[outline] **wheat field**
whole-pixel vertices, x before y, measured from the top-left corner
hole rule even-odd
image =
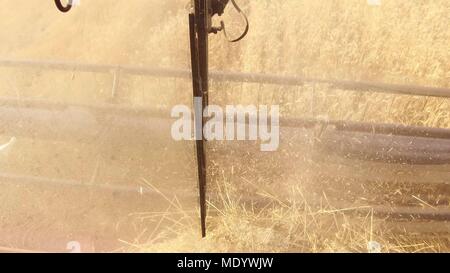
[[[444,87],[449,87],[450,67],[450,31],[448,27],[450,4],[445,1],[383,1],[380,7],[369,6],[366,1],[356,0],[332,1],[277,1],[264,0],[244,2],[245,9],[249,14],[251,29],[249,36],[239,44],[228,44],[223,37],[211,37],[211,69],[302,76],[323,79],[342,79]],[[213,190],[221,193],[219,199],[211,202],[210,234],[206,240],[199,242],[195,239],[196,229],[177,233],[176,239],[159,244],[150,244],[143,247],[144,251],[242,251],[363,252],[367,251],[367,242],[374,240],[382,243],[384,252],[448,251],[448,237],[429,238],[395,233],[381,221],[371,218],[370,209],[365,217],[356,219],[347,217],[343,212],[331,208],[315,211],[300,197],[308,194],[297,184],[304,176],[292,178],[292,184],[282,184],[295,196],[298,203],[284,203],[279,184],[272,183],[275,178],[265,184],[264,174],[270,174],[277,167],[283,168],[283,163],[275,161],[274,165],[263,165],[248,184],[242,187],[243,179],[235,178],[229,168],[212,176]],[[310,116],[348,120],[393,123],[446,128],[450,126],[450,101],[446,99],[367,93],[333,89],[325,85],[307,85],[296,88],[254,84],[218,84],[212,83],[212,101],[219,104],[236,103],[248,104],[256,102],[263,104],[279,103],[284,116]],[[272,200],[276,204],[256,212],[240,205],[240,199],[248,191]],[[239,161],[218,161],[224,164],[228,164],[238,168]],[[237,32],[243,27],[233,23],[231,28]],[[403,186],[390,185],[392,193]],[[228,20],[237,19],[230,10]],[[223,166],[213,160],[213,165]]]
[[[364,0],[237,0],[250,18],[250,34],[240,43],[231,44],[221,35],[210,36],[210,69],[217,70],[300,76],[321,79],[340,79],[442,87],[450,87],[450,2],[446,0],[382,0],[380,6],[371,6]],[[209,162],[210,191],[216,193],[209,203],[208,237],[200,241],[197,218],[180,219],[167,215],[160,216],[173,224],[155,237],[126,243],[126,251],[159,252],[183,251],[234,252],[366,252],[368,242],[375,241],[382,243],[384,252],[449,252],[450,236],[434,237],[395,232],[379,219],[374,219],[369,209],[365,217],[351,217],[327,204],[319,211],[308,204],[308,175],[292,170],[292,165],[283,158],[283,153],[298,147],[286,140],[280,152],[272,157],[224,157],[218,152],[212,152]],[[3,26],[0,30],[0,58],[7,59],[60,60],[105,64],[126,64],[186,69],[190,67],[186,0],[152,1],[140,0],[82,1],[82,5],[66,16],[57,13],[51,1],[36,0],[16,3],[1,0],[0,20]],[[325,84],[307,84],[297,87],[287,87],[264,84],[244,84],[211,82],[211,104],[279,104],[283,117],[317,117],[329,119],[392,123],[445,128],[450,128],[450,99],[369,93],[337,89]],[[108,99],[111,76],[77,72],[70,74],[55,71],[47,73],[33,69],[25,70],[0,68],[0,91],[3,96],[49,98],[64,102],[103,102]],[[129,105],[168,109],[179,103],[191,104],[190,80],[157,79],[138,76],[123,76],[118,101]],[[237,34],[243,27],[236,12],[230,6],[224,18],[230,33]],[[271,202],[267,207],[256,209],[250,204],[242,204],[241,199],[248,195],[255,195]],[[400,191],[408,193],[411,189],[402,184],[386,188],[381,180],[376,186],[389,194]],[[185,182],[195,188],[195,174],[190,173]],[[193,172],[195,165],[193,158],[182,171]],[[190,145],[184,152],[184,156],[194,151]],[[300,149],[295,155],[306,158]],[[222,149],[211,144],[211,151]],[[333,183],[324,179],[321,184]]]

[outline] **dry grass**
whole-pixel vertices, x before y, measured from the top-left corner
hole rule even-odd
[[[323,207],[319,209],[311,206],[304,200],[297,197],[290,201],[263,191],[258,192],[267,202],[265,206],[248,203],[244,206],[241,200],[235,198],[236,194],[227,191],[235,191],[231,183],[220,184],[219,199],[209,203],[208,232],[207,238],[199,240],[199,234],[198,225],[190,219],[189,224],[180,224],[180,218],[173,218],[174,224],[148,243],[131,247],[126,251],[159,252],[308,252],[318,253],[325,252],[368,252],[368,243],[374,241],[380,243],[382,247],[381,252],[440,252],[448,250],[448,238],[400,233],[385,222],[381,220],[374,218],[370,207],[357,206],[344,209],[336,209],[324,202]],[[350,217],[347,213],[357,209],[367,211],[366,216]],[[171,219],[171,214],[161,215],[161,219]],[[297,187],[292,190],[303,195]]]
[[[245,71],[299,75],[322,78],[377,81],[394,83],[449,87],[450,79],[449,51],[450,33],[448,26],[450,7],[449,1],[425,1],[385,0],[380,7],[369,6],[365,0],[321,1],[299,1],[295,0],[279,1],[262,0],[264,1],[248,1],[247,8],[250,14],[251,31],[246,40],[237,45],[224,45],[223,39],[213,39],[213,52],[219,52],[214,54],[212,63],[214,67]],[[298,89],[251,85],[242,87],[243,94],[233,96],[234,100],[254,101],[259,100],[263,103],[280,102],[284,107],[283,112],[287,115],[321,115],[336,119],[345,119],[384,122],[389,122],[450,128],[450,100],[353,92],[333,89],[328,86],[307,86]],[[227,54],[226,58],[221,57],[225,47]],[[312,102],[312,92],[315,92],[315,98]],[[266,96],[257,95],[262,91]],[[240,55],[232,55],[239,51]]]
[[[381,7],[369,7],[366,0],[325,0],[317,1],[295,0],[242,0],[244,9],[249,13],[251,31],[245,40],[237,44],[227,44],[222,36],[211,37],[211,65],[212,69],[285,74],[295,74],[310,77],[376,81],[450,87],[450,30],[449,26],[450,2],[446,0],[383,0]],[[209,234],[205,240],[199,240],[197,219],[179,219],[169,214],[157,215],[174,223],[147,244],[131,247],[135,251],[236,251],[313,252],[346,251],[367,252],[367,243],[372,240],[380,242],[385,252],[448,251],[448,238],[435,239],[393,232],[381,221],[372,218],[369,209],[365,217],[349,217],[326,203],[320,208],[311,205],[301,196],[310,194],[302,188],[304,176],[292,176],[288,180],[270,175],[273,170],[262,165],[262,172],[252,178],[251,183],[266,190],[255,192],[270,205],[254,208],[250,202],[243,206],[240,197],[255,191],[255,187],[242,186],[229,168],[234,165],[246,165],[250,171],[255,171],[255,166],[240,158],[219,167],[228,170],[211,176],[218,196],[210,203]],[[63,16],[53,11],[53,3],[34,0],[35,8],[27,8],[30,2],[1,1],[0,17],[4,18],[0,34],[3,41],[0,50],[1,57],[24,59],[61,59],[84,62],[156,65],[167,67],[189,67],[188,36],[184,6],[188,0],[159,1],[133,0],[121,0],[112,5],[107,0],[89,1],[69,15]],[[254,84],[226,84],[212,83],[211,100],[216,104],[241,103],[279,104],[285,116],[325,116],[331,119],[389,122],[450,128],[450,99],[443,99],[361,93],[334,89],[326,85],[307,85],[296,88]],[[0,80],[3,95],[23,97],[34,96],[74,102],[102,102],[109,98],[111,75],[94,75],[83,73],[44,72],[31,70],[22,71],[1,69]],[[122,79],[118,101],[135,105],[169,108],[176,103],[189,103],[191,92],[189,81],[160,80],[132,76]],[[279,191],[290,192],[293,196],[276,196]],[[289,165],[284,161],[277,161],[278,166]],[[232,25],[229,31],[234,32],[238,26]],[[11,16],[11,10],[18,12],[17,16]],[[87,87],[86,82],[96,83]]]
[[[212,67],[218,69],[285,74],[297,74],[311,77],[377,81],[397,83],[450,87],[450,65],[446,60],[450,59],[450,30],[448,26],[449,1],[421,1],[385,0],[381,7],[372,7],[362,0],[328,1],[301,1],[295,0],[277,1],[263,0],[246,2],[246,10],[250,13],[251,31],[246,40],[236,45],[225,44],[223,38],[212,38]],[[284,178],[275,179],[256,174],[252,180],[260,189],[262,181],[271,180],[270,193],[259,191],[259,197],[268,202],[268,206],[255,208],[250,202],[245,205],[239,197],[255,191],[237,184],[242,182],[226,171],[224,175],[212,177],[212,181],[217,184],[212,192],[220,192],[219,197],[210,203],[209,234],[205,240],[197,241],[198,227],[194,225],[184,230],[172,231],[167,234],[169,240],[156,244],[147,245],[139,250],[149,251],[294,252],[366,252],[368,241],[378,241],[383,245],[383,252],[435,252],[448,251],[448,236],[427,236],[395,231],[382,220],[372,219],[370,207],[365,217],[351,217],[327,204],[320,208],[310,206],[299,189],[304,182],[301,178],[294,179],[295,186],[278,182]],[[450,100],[418,97],[363,93],[341,90],[334,90],[325,85],[309,85],[293,88],[253,84],[212,84],[213,103],[256,103],[267,104],[280,103],[284,115],[301,116],[324,116],[335,119],[398,123],[450,128]],[[276,196],[276,192],[295,192],[294,199]],[[247,167],[250,172],[257,167],[250,163]],[[385,193],[396,189],[382,188]],[[273,169],[267,165],[265,174]],[[278,161],[278,168],[284,165]]]

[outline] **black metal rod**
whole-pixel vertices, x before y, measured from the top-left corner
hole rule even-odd
[[[197,24],[196,15],[191,13],[189,16],[190,38],[192,73],[193,95],[195,103],[195,98],[203,98],[202,87],[202,81],[200,67],[200,58],[199,53]],[[201,229],[202,237],[206,237],[206,162],[204,144],[203,136],[199,139],[196,133],[197,140],[196,141],[196,150],[198,173],[199,201],[201,224]],[[202,120],[202,126],[201,131],[203,128],[203,117],[200,117]],[[202,115],[202,113],[195,113],[198,115]],[[201,110],[203,112],[203,104]],[[196,115],[196,119],[200,118]],[[195,129],[199,131],[199,128]]]

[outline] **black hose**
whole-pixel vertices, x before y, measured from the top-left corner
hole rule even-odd
[[[61,2],[61,0],[55,0],[55,3],[57,7],[61,12],[65,13],[71,10],[72,6],[72,0],[69,0],[68,4],[66,5],[68,6],[64,6]]]

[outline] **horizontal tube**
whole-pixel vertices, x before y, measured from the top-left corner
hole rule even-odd
[[[270,74],[233,72],[215,71],[210,71],[210,77],[213,81],[228,82],[238,82],[251,83],[272,84],[290,86],[299,86],[306,83],[319,84],[328,84],[341,89],[369,92],[390,93],[394,94],[450,98],[450,88],[412,85],[391,84],[387,83],[362,81],[354,81],[330,79],[319,79],[296,76],[286,76]],[[87,72],[108,73],[116,71],[127,74],[136,75],[144,75],[158,77],[191,78],[191,71],[187,69],[176,69],[138,66],[122,65],[112,65],[90,64],[56,61],[5,60],[0,60],[0,66],[7,67],[27,67],[32,68],[62,70]]]

